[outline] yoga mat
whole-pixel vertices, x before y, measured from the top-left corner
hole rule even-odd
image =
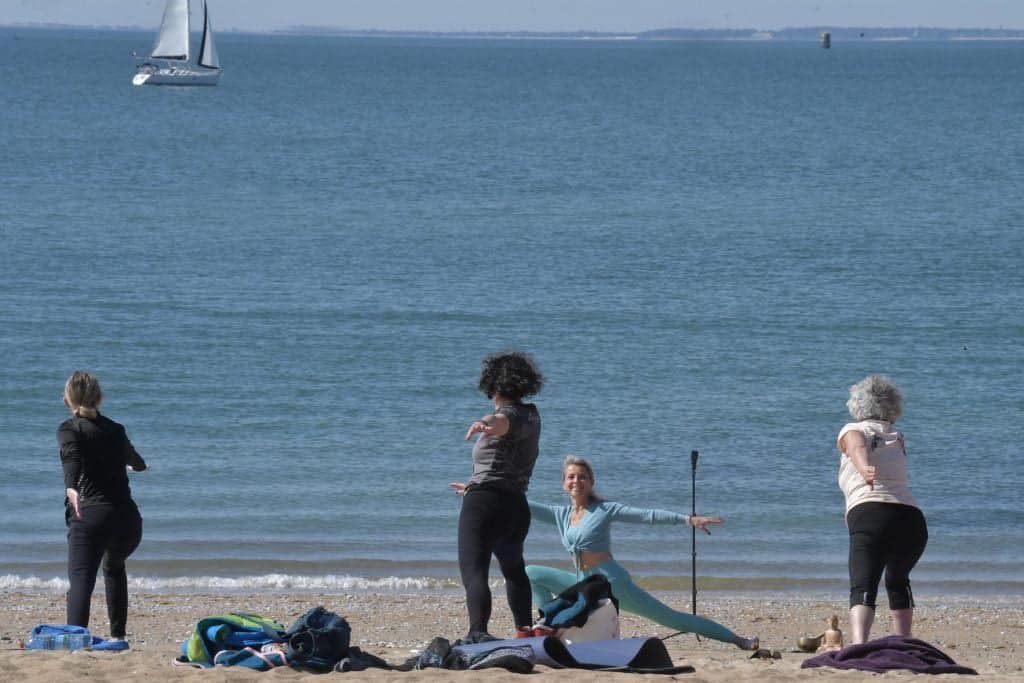
[[[627,671],[642,673],[689,673],[695,671],[691,665],[674,665],[663,642],[656,638],[639,638],[606,640],[567,645],[554,636],[506,640],[455,646],[455,650],[468,653],[478,653],[505,646],[528,646],[532,648],[538,664],[556,668],[576,668],[592,670]]]

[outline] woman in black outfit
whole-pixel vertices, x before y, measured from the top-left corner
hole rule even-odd
[[[470,621],[469,633],[463,642],[476,642],[493,638],[487,632],[493,602],[488,582],[491,555],[496,557],[506,582],[507,597],[518,635],[531,635],[532,616],[530,583],[525,571],[523,548],[530,524],[530,512],[525,495],[538,453],[541,419],[536,407],[522,400],[540,391],[544,380],[531,357],[522,352],[502,352],[484,358],[478,387],[494,402],[494,412],[474,421],[466,433],[466,440],[479,433],[473,452],[473,472],[469,482],[449,484],[463,499],[458,532],[458,553],[461,577],[465,589]]]
[[[67,624],[88,627],[91,598],[100,566],[103,568],[111,639],[125,639],[128,599],[125,560],[139,545],[142,533],[142,519],[130,492],[125,466],[140,472],[148,467],[128,439],[123,426],[99,414],[98,409],[103,396],[97,378],[88,372],[76,370],[66,382],[63,400],[73,415],[59,426],[57,433],[66,490],[66,520],[68,527],[68,571],[70,587],[67,597]]]

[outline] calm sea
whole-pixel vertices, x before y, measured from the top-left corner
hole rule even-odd
[[[64,584],[63,488],[55,437],[63,379],[77,367],[98,372],[107,394],[103,412],[122,422],[153,469],[132,479],[146,534],[129,568],[134,586],[166,591],[280,589],[457,590],[455,543],[459,499],[445,487],[471,471],[465,428],[489,406],[475,387],[481,356],[507,347],[532,351],[549,380],[536,400],[546,421],[531,495],[547,503],[561,500],[559,464],[568,452],[591,457],[605,498],[688,512],[694,496],[689,452],[699,450],[695,496],[699,510],[728,520],[696,546],[703,587],[845,592],[846,537],[834,439],[846,418],[847,386],[869,373],[888,373],[903,389],[913,489],[926,513],[932,539],[915,575],[918,591],[1024,594],[1021,435],[1024,399],[1024,45],[1018,43],[789,43],[412,40],[221,35],[218,46],[225,72],[218,88],[133,88],[131,50],[147,51],[151,33],[0,30],[0,462],[0,590],[61,590]],[[664,590],[688,590],[692,555],[689,529],[619,525],[615,553],[637,576]],[[551,528],[537,524],[528,542],[528,561],[569,565]]]

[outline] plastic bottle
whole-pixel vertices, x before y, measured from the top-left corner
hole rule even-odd
[[[77,649],[90,648],[92,644],[92,637],[90,632],[87,631],[83,633],[73,634],[66,634],[64,642],[64,649],[74,650]]]
[[[92,638],[90,633],[87,631],[83,633],[41,634],[32,637],[25,642],[25,649],[58,650],[73,650],[92,647]]]
[[[25,649],[34,650],[50,650],[55,649],[56,643],[56,636],[49,634],[41,634],[39,635],[35,635],[26,640],[24,644]]]

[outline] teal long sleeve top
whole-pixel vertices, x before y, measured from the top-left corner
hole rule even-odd
[[[633,523],[672,525],[688,524],[689,516],[664,510],[636,508],[613,502],[604,501],[588,504],[586,513],[575,528],[571,523],[572,505],[546,505],[530,500],[529,505],[533,519],[555,524],[561,537],[563,547],[577,559],[581,551],[596,552],[611,552],[611,538],[610,529],[612,521],[620,521]]]

